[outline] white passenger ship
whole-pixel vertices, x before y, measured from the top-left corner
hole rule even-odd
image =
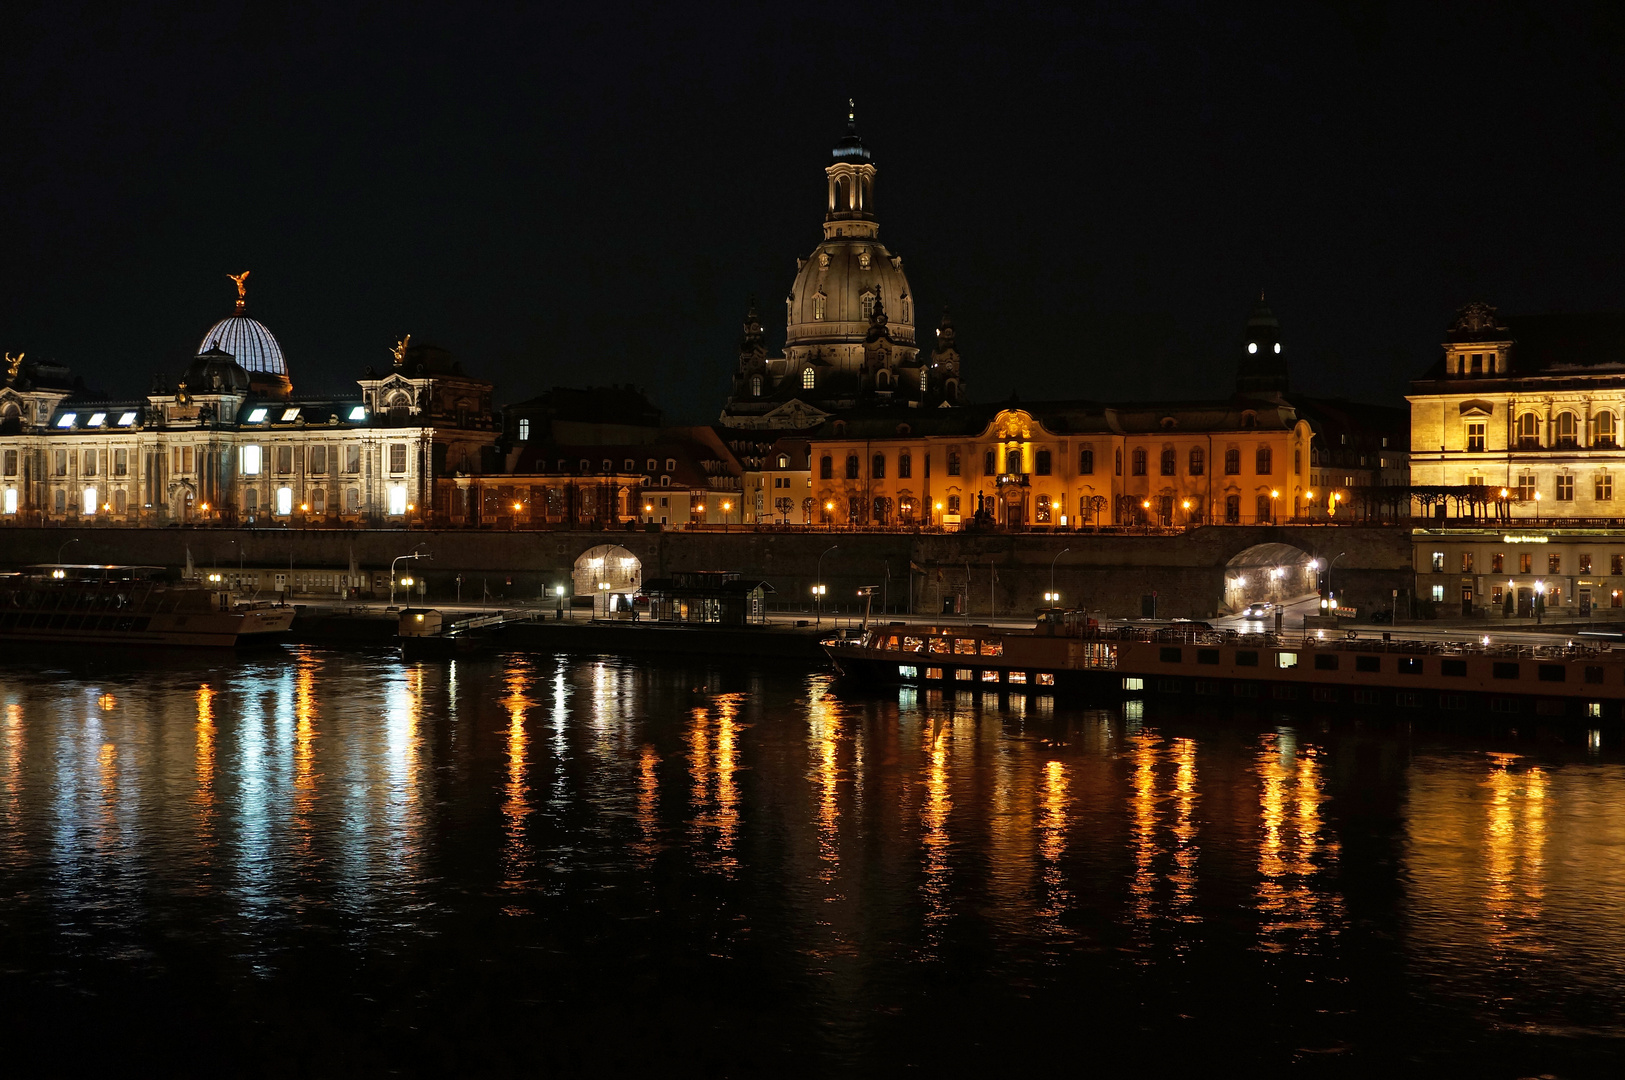
[[[858,640],[825,640],[824,647],[839,672],[855,679],[960,692],[1169,694],[1375,707],[1522,712],[1590,718],[1620,718],[1625,698],[1625,652],[1592,645],[1490,645],[1477,642],[1403,641],[1322,636],[1312,631],[1297,637],[1182,627],[1101,629],[1080,613],[1046,612],[1033,628],[893,623],[875,627]]]
[[[83,644],[229,647],[276,640],[290,629],[296,611],[293,607],[235,603],[230,592],[195,581],[174,579],[164,568],[148,566],[49,564],[28,567],[19,572],[0,574],[0,641],[47,645],[59,643]]]

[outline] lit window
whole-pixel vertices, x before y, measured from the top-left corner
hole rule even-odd
[[[811,366],[804,368],[802,378],[802,386],[806,389],[812,389],[815,385],[815,373]]]
[[[974,672],[970,669],[965,668],[955,669],[955,679],[959,681],[971,681],[974,677]]]
[[[1276,655],[1278,669],[1291,669],[1298,667],[1298,654],[1295,652],[1281,652]]]
[[[265,421],[268,414],[268,409],[262,407],[251,410],[247,418],[247,422],[252,423],[259,423]]]
[[[1432,599],[1437,602],[1444,600],[1444,587],[1441,585],[1436,585],[1432,587]]]
[[[403,485],[394,485],[389,488],[389,514],[398,516],[406,514],[407,504],[407,488]]]
[[[1125,690],[1143,690],[1144,686],[1144,682],[1143,678],[1137,677],[1124,677],[1122,681],[1122,688]]]
[[[4,491],[3,512],[8,515],[13,515],[17,513],[18,505],[18,491],[14,488],[9,488]]]
[[[941,680],[943,677],[943,669],[939,667],[928,667],[926,674],[926,678],[930,680]]]
[[[69,428],[73,426],[76,420],[76,413],[69,412],[61,415],[58,420],[56,426],[59,428]]]
[[[917,667],[910,665],[899,665],[899,677],[912,679],[917,677]]]
[[[1025,684],[1027,681],[1027,676],[1025,672],[1013,671],[1009,673],[1008,680],[1012,684]]]
[[[276,490],[276,514],[284,516],[291,515],[293,503],[293,493],[291,487],[281,487]]]
[[[262,464],[262,447],[250,445],[241,448],[241,457],[242,471],[244,475],[257,475],[261,472]]]
[[[365,406],[357,405],[352,408],[348,414],[348,419],[353,422],[364,421],[366,418],[366,411]]]
[[[87,422],[87,427],[100,427],[104,425],[106,417],[106,412],[96,412],[91,416]]]
[[[983,670],[981,678],[983,682],[999,682],[1001,679],[1001,673],[997,670]]]
[[[82,499],[83,515],[92,516],[98,511],[98,490],[94,486],[83,488]]]
[[[117,422],[119,426],[130,426],[135,423],[137,415],[136,411],[128,411],[121,414]]]
[[[528,418],[523,418],[518,421],[518,437],[520,441],[528,441],[530,436],[530,422]]]
[[[1036,680],[1037,685],[1046,686],[1053,686],[1055,683],[1055,677],[1053,673],[1037,673]]]
[[[300,411],[300,407],[292,407],[284,410],[281,417],[281,422],[290,422],[298,418]]]

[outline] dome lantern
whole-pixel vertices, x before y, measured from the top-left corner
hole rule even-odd
[[[841,237],[873,238],[878,235],[878,225],[873,211],[876,168],[856,129],[854,100],[850,99],[846,133],[833,150],[831,163],[825,169],[827,180],[827,209],[824,228],[825,239]]]

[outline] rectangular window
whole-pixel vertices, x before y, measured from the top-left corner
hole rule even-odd
[[[1493,553],[1491,566],[1492,572],[1498,574],[1504,571],[1504,553]]]
[[[1259,655],[1257,651],[1249,650],[1237,650],[1234,661],[1237,666],[1249,666],[1258,667]]]
[[[1518,500],[1527,501],[1532,499],[1537,489],[1535,475],[1531,473],[1519,473],[1515,487],[1515,496]]]
[[[997,670],[983,670],[981,673],[981,681],[986,682],[996,683],[1001,681],[1001,673]]]
[[[1144,689],[1144,682],[1143,678],[1129,676],[1122,679],[1122,688],[1125,690],[1138,691]]]
[[[1561,573],[1562,557],[1560,553],[1550,553],[1548,556],[1548,572],[1552,574],[1557,574]]]
[[[66,476],[68,472],[68,455],[66,450],[59,449],[54,451],[53,460],[53,474],[57,476]]]
[[[407,511],[407,488],[403,485],[393,485],[388,488],[389,498],[389,513],[394,516],[404,515]]]
[[[1197,664],[1216,665],[1220,663],[1220,651],[1217,649],[1199,649],[1197,652]]]
[[[1528,574],[1532,572],[1532,554],[1526,552],[1519,555],[1519,572],[1522,574]]]
[[[931,638],[929,641],[929,651],[934,654],[947,654],[951,652],[950,643],[948,639],[944,638]]]
[[[1159,658],[1161,662],[1168,663],[1182,663],[1182,649],[1178,647],[1161,647],[1159,654]]]
[[[1092,475],[1094,471],[1094,452],[1092,447],[1084,447],[1080,449],[1079,460],[1079,473],[1083,475]]]
[[[118,476],[124,476],[128,474],[128,450],[124,448],[119,448],[114,450],[113,455],[113,475]]]
[[[1595,478],[1594,489],[1594,497],[1596,501],[1612,501],[1612,475],[1607,473],[1601,473]]]
[[[958,681],[972,681],[974,678],[974,671],[967,668],[960,668],[955,670],[955,679]]]
[[[1574,476],[1566,474],[1561,474],[1556,477],[1556,500],[1561,501],[1574,501]]]
[[[899,665],[899,677],[912,679],[918,677],[917,668],[912,665]]]
[[[351,487],[346,489],[345,494],[345,509],[346,513],[354,514],[359,512],[359,489]]]
[[[316,475],[326,474],[327,469],[327,446],[320,444],[310,447],[309,458],[309,472]]]
[[[1444,597],[1444,585],[1433,585],[1431,591],[1431,599],[1436,602],[1443,601]]]
[[[92,486],[84,488],[82,492],[82,511],[87,516],[93,516],[99,508],[98,503],[98,489]]]
[[[15,515],[18,510],[18,491],[14,488],[7,488],[4,492],[4,513],[7,515]]]
[[[1334,654],[1317,654],[1315,658],[1315,670],[1335,671],[1338,670],[1339,662],[1339,657]]]
[[[5,450],[3,458],[3,475],[9,477],[15,477],[18,473],[18,450]]]
[[[943,677],[943,669],[939,667],[928,667],[926,670],[926,678],[929,680],[941,680]]]
[[[88,476],[94,476],[97,472],[97,451],[94,449],[89,449],[84,452],[83,467],[83,475]]]
[[[1520,665],[1515,662],[1495,662],[1492,666],[1492,676],[1496,679],[1518,679],[1520,675]]]
[[[1467,673],[1466,660],[1445,658],[1441,662],[1441,675],[1452,677],[1465,677]]]
[[[1007,681],[1012,684],[1024,685],[1028,682],[1026,672],[1009,671]]]
[[[241,446],[240,457],[243,475],[260,475],[262,468],[262,448],[254,445]]]
[[[276,513],[281,516],[291,515],[293,508],[293,493],[290,487],[281,487],[276,490]]]
[[[1431,568],[1433,572],[1438,573],[1444,572],[1445,568],[1444,562],[1445,556],[1443,552],[1433,552],[1431,558]]]
[[[529,441],[530,423],[529,418],[521,418],[518,422],[518,439],[521,441]]]
[[[405,474],[407,467],[407,445],[398,443],[389,445],[389,472],[396,475]]]
[[[1470,551],[1466,551],[1461,554],[1461,572],[1469,574],[1473,572],[1474,564],[1474,554]]]
[[[1566,682],[1566,667],[1561,664],[1539,664],[1538,669],[1538,681],[1553,682]]]
[[[955,639],[953,643],[953,650],[955,654],[962,655],[976,655],[977,651],[977,642],[973,639]]]
[[[1370,673],[1381,672],[1381,658],[1377,656],[1362,655],[1355,658],[1355,672]]]
[[[1588,553],[1582,553],[1578,555],[1579,563],[1578,573],[1583,574],[1588,574],[1592,573],[1592,555]]]
[[[1423,671],[1423,660],[1418,657],[1400,657],[1397,662],[1398,673],[1405,674],[1421,675]]]
[[[1002,640],[987,639],[980,642],[980,655],[996,657],[1003,655],[1003,645]]]
[[[1625,575],[1625,555],[1618,554],[1610,555],[1610,573],[1616,576]]]
[[[1482,421],[1469,421],[1467,425],[1467,451],[1472,452],[1484,452],[1486,448],[1486,423]]]
[[[1038,673],[1035,680],[1037,685],[1044,686],[1053,686],[1055,683],[1055,677],[1053,673]]]
[[[352,475],[359,474],[361,462],[361,447],[357,444],[349,444],[344,449],[344,473]]]
[[[1298,654],[1295,652],[1280,652],[1276,654],[1277,663],[1277,667],[1281,669],[1295,669],[1298,665]]]

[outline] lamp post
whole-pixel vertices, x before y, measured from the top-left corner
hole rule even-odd
[[[817,625],[821,626],[822,600],[827,591],[826,587],[823,582],[821,569],[823,558],[832,552],[837,551],[840,545],[832,545],[820,554],[817,564],[816,582],[813,588],[814,595],[817,599],[818,619]]]
[[[1332,569],[1338,559],[1345,556],[1347,551],[1339,553],[1328,561],[1326,568],[1326,586],[1325,593],[1327,599],[1323,599],[1322,608],[1335,607],[1335,593],[1331,587],[1332,579]]]
[[[57,564],[61,564],[64,550],[68,545],[80,542],[78,538],[72,538],[63,542],[59,546],[56,559]]]
[[[1533,604],[1537,625],[1543,622],[1545,584],[1543,580],[1537,580],[1534,586],[1535,596]]]
[[[731,509],[731,501],[724,500],[722,504],[724,531],[727,532],[729,523],[728,516]]]
[[[415,547],[412,553],[396,557],[391,564],[390,603],[392,607],[395,603],[396,581],[396,566],[401,560],[432,559],[432,555],[418,553]]]
[[[556,601],[556,620],[562,620],[563,616],[563,598],[565,591],[564,585],[555,585],[554,590]]]
[[[1276,489],[1272,489],[1270,493],[1271,500],[1271,524],[1275,523],[1278,519],[1278,512],[1276,508],[1276,503],[1279,498],[1280,492]]]
[[[824,505],[826,520],[829,526],[829,531],[833,532],[834,516],[834,504],[833,500],[827,500]]]
[[[599,581],[597,585],[600,595],[603,599],[604,603],[604,617],[607,618],[609,611],[608,592],[612,585],[607,581]]]
[[[1056,553],[1052,560],[1049,575],[1049,591],[1045,593],[1045,599],[1047,603],[1054,603],[1059,601],[1060,597],[1054,586],[1054,573],[1056,563],[1061,555],[1070,551],[1069,546]]]
[[[1538,526],[1540,515],[1540,502],[1542,497],[1540,492],[1536,491],[1533,496],[1535,504],[1534,522]]]

